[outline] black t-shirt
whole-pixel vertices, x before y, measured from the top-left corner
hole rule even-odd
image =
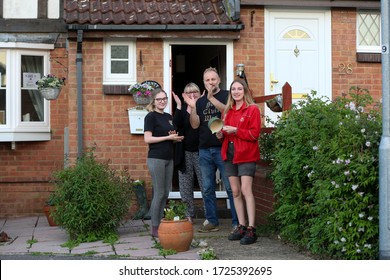
[[[193,152],[197,152],[199,148],[199,128],[195,129],[192,128],[190,122],[190,115],[187,111],[187,104],[183,104],[183,105],[181,109],[182,110],[176,109],[173,119],[174,123],[177,127],[181,135],[184,135],[184,147],[185,151]]]
[[[217,139],[216,135],[211,133],[211,131],[208,126],[208,122],[212,117],[216,117],[221,118],[221,113],[207,98],[207,93],[205,95],[198,99],[196,103],[196,111],[199,116],[200,120],[199,137],[199,148],[205,148],[221,146],[222,145],[221,140]],[[228,97],[229,92],[225,90],[221,90],[213,96],[222,103],[226,104]]]
[[[158,137],[163,136],[168,136],[170,131],[175,129],[174,125],[173,127],[172,116],[169,114],[164,112],[163,114],[153,111],[148,113],[145,117],[144,122],[144,131],[148,131],[152,132],[152,136]],[[149,144],[148,158],[154,158],[168,160],[172,160],[174,155],[173,148],[173,141],[168,140],[156,143]]]

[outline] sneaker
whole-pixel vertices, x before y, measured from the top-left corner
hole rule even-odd
[[[209,224],[209,221],[207,219],[203,222],[203,226],[205,226]]]
[[[242,225],[239,225],[235,227],[233,231],[229,233],[228,240],[234,241],[232,240],[239,240],[244,237],[244,236],[246,232],[246,227]]]
[[[256,231],[256,229],[252,227],[248,227],[246,231],[245,236],[240,240],[240,244],[245,245],[251,244],[255,242],[256,242],[257,238]]]
[[[219,231],[219,227],[216,225],[214,225],[210,223],[208,223],[198,230],[198,232],[206,233],[208,232],[212,232]]]

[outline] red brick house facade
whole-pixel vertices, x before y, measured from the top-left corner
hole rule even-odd
[[[76,1],[66,0],[61,3],[62,29],[54,43],[55,48],[50,51],[50,73],[66,77],[66,84],[57,100],[50,101],[50,141],[12,141],[3,137],[5,129],[0,123],[0,217],[28,216],[42,213],[42,207],[53,187],[49,180],[52,171],[63,168],[66,156],[72,163],[85,148],[96,145],[96,156],[103,160],[109,160],[112,167],[119,169],[127,168],[133,178],[146,180],[150,196],[151,184],[146,163],[147,145],[143,142],[143,134],[130,134],[128,109],[137,105],[127,90],[129,84],[111,82],[104,76],[107,64],[107,41],[120,39],[134,42],[135,49],[136,81],[151,80],[158,81],[167,92],[180,90],[185,79],[182,71],[175,71],[175,58],[183,53],[186,58],[185,72],[191,71],[191,77],[202,87],[201,74],[209,61],[219,66],[224,83],[221,87],[227,88],[235,74],[235,64],[244,63],[246,76],[255,96],[262,96],[268,87],[267,57],[269,53],[267,27],[268,13],[272,10],[326,10],[329,16],[331,56],[329,69],[331,84],[331,97],[339,96],[353,86],[366,87],[377,101],[381,99],[381,74],[380,53],[357,53],[357,14],[360,9],[372,9],[379,12],[380,1],[275,1],[168,0],[100,1]],[[264,223],[267,212],[272,204],[272,195],[268,183],[255,183],[258,207],[258,222]],[[240,14],[226,14],[223,2],[240,3],[235,9]],[[211,55],[207,62],[191,60],[191,51],[201,54],[206,49],[205,55]],[[8,27],[5,32],[15,34],[21,31]],[[343,73],[340,64],[347,65],[348,72]],[[0,51],[8,47],[0,44]],[[78,100],[82,95],[82,109]],[[7,23],[7,19],[1,19],[2,23]],[[175,4],[184,6],[179,9]],[[54,31],[47,29],[48,34]]]

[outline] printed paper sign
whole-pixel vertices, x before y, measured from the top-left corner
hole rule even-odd
[[[41,78],[41,74],[39,73],[23,73],[23,87],[26,88],[37,88],[36,82]]]

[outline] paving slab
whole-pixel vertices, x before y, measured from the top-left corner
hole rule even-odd
[[[203,248],[212,248],[219,259],[224,260],[304,260],[311,259],[310,256],[276,239],[261,236],[256,243],[249,245],[240,245],[238,241],[233,242],[226,239],[231,229],[231,219],[220,219],[219,231],[207,233],[198,232],[204,220],[196,219],[194,225],[194,239],[190,250],[167,256],[159,256],[160,250],[154,248],[158,239],[152,238],[150,234],[150,221],[134,220],[127,220],[118,228],[119,240],[113,245],[99,241],[80,244],[70,250],[66,247],[60,246],[69,240],[65,230],[60,227],[50,227],[42,214],[37,216],[13,219],[0,219],[0,225],[1,231],[5,231],[11,238],[8,242],[0,242],[0,259],[4,256],[16,256],[20,259],[27,258],[45,258],[49,259],[76,258],[88,259],[111,258],[151,260],[167,259],[174,260],[200,260],[199,251]]]

